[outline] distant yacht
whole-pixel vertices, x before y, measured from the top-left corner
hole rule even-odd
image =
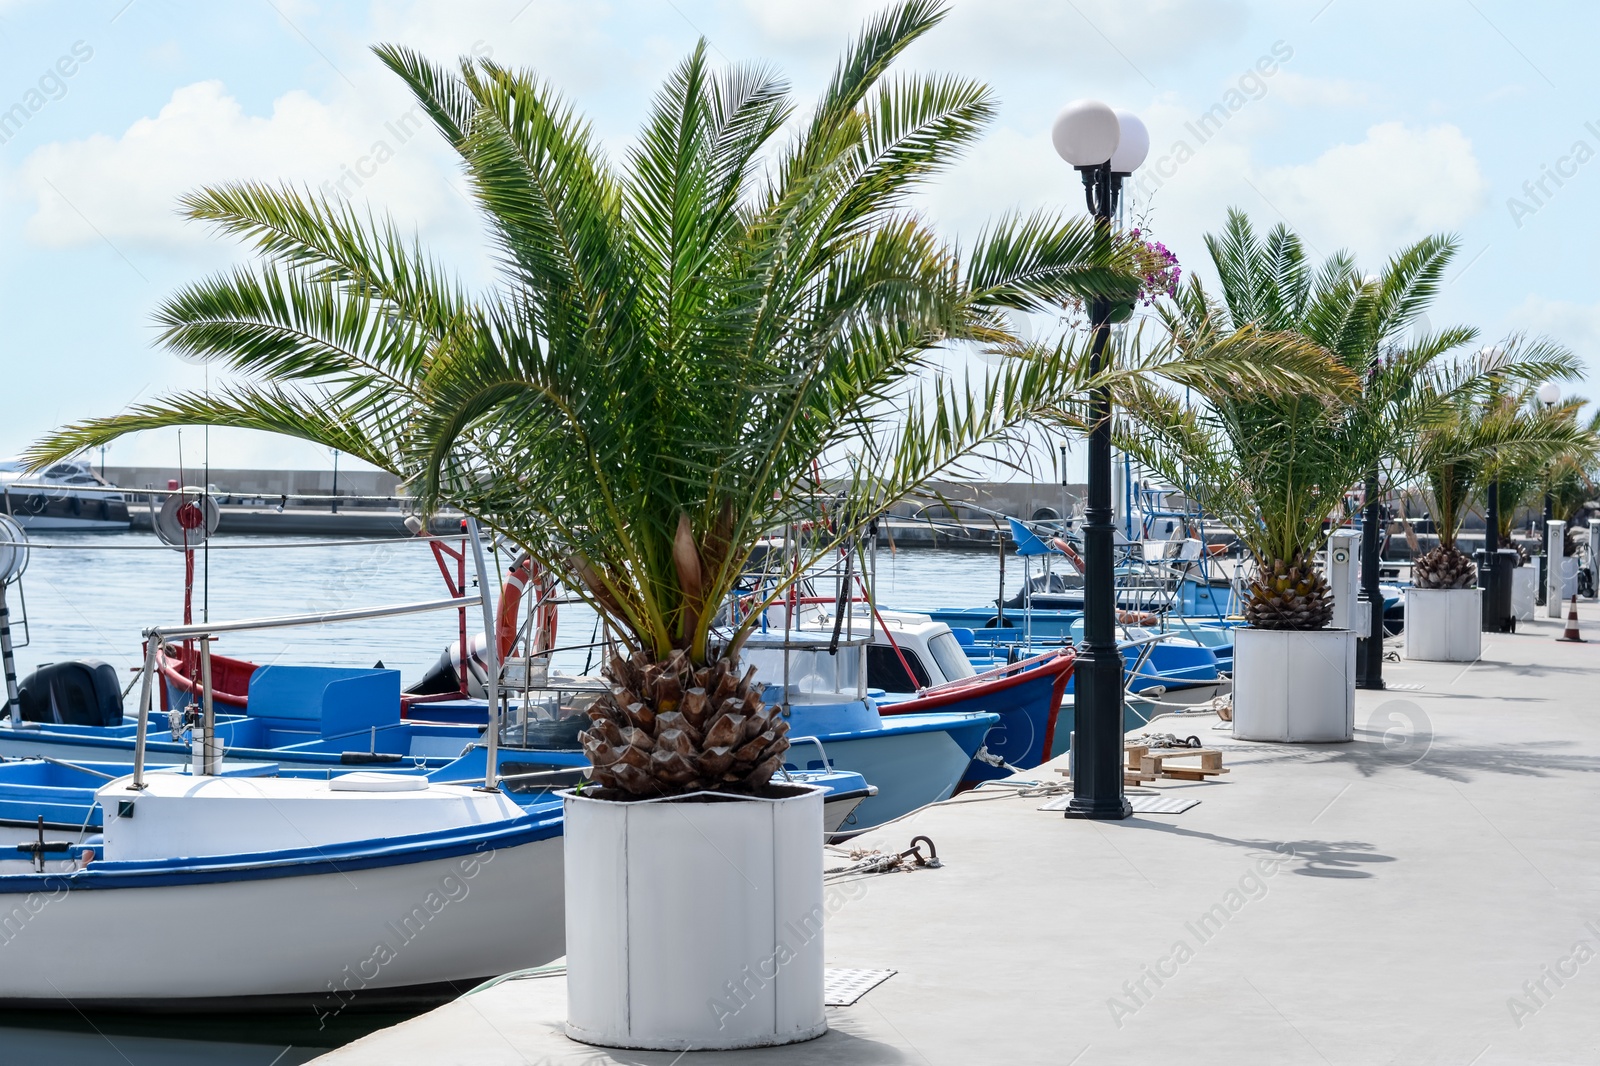
[[[24,528],[32,530],[89,531],[124,531],[130,528],[129,512],[124,495],[95,473],[88,460],[74,459],[57,463],[38,474],[26,474],[21,460],[0,460],[0,511],[11,514]]]

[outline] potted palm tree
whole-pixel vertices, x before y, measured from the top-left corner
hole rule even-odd
[[[1436,661],[1475,661],[1481,652],[1481,605],[1475,564],[1456,544],[1464,520],[1497,466],[1542,462],[1568,448],[1582,449],[1586,436],[1572,420],[1504,401],[1500,394],[1507,382],[1525,382],[1575,373],[1578,363],[1572,354],[1545,340],[1528,344],[1518,337],[1493,352],[1480,369],[1493,374],[1488,389],[1457,391],[1457,398],[1415,437],[1415,452],[1407,464],[1420,472],[1420,487],[1435,524],[1439,545],[1414,560],[1411,585],[1405,592],[1405,657]]]
[[[1398,253],[1377,276],[1363,277],[1350,256],[1341,252],[1313,270],[1298,237],[1281,225],[1260,240],[1244,214],[1234,211],[1221,233],[1207,238],[1207,247],[1222,286],[1222,300],[1214,300],[1193,276],[1165,316],[1172,345],[1201,352],[1242,331],[1274,331],[1298,336],[1324,353],[1326,371],[1320,389],[1266,394],[1231,387],[1193,389],[1188,397],[1143,387],[1129,402],[1134,414],[1122,431],[1122,445],[1230,528],[1247,551],[1254,570],[1244,592],[1244,625],[1235,631],[1233,732],[1244,740],[1341,741],[1352,739],[1356,631],[1329,628],[1335,612],[1331,587],[1316,558],[1334,529],[1354,512],[1354,487],[1380,493],[1399,473],[1407,441],[1474,377],[1460,367],[1445,368],[1448,354],[1473,338],[1473,330],[1457,327],[1419,337],[1408,336],[1412,323],[1433,297],[1456,246],[1448,238],[1430,237]]]
[[[1493,482],[1498,491],[1498,543],[1517,550],[1517,565],[1512,571],[1512,614],[1519,620],[1532,620],[1536,613],[1539,578],[1527,552],[1514,538],[1518,516],[1526,510],[1540,508],[1545,491],[1563,486],[1570,497],[1583,495],[1583,480],[1571,477],[1574,466],[1580,471],[1592,458],[1593,431],[1578,422],[1577,414],[1585,401],[1576,398],[1547,409],[1536,400],[1534,383],[1540,379],[1528,374],[1517,379],[1498,383],[1486,402],[1487,418],[1503,427],[1500,432],[1530,434],[1544,443],[1489,452],[1486,459],[1485,483]],[[1551,380],[1575,377],[1582,365],[1568,353],[1564,370],[1554,370],[1547,375]]]
[[[1090,363],[1074,340],[1024,346],[1006,327],[1008,313],[1059,310],[1089,298],[1131,303],[1140,277],[1103,228],[1048,212],[1005,216],[962,248],[938,236],[907,198],[973,141],[996,108],[986,87],[957,77],[884,76],[895,59],[944,15],[931,0],[903,0],[865,25],[809,113],[798,114],[786,86],[765,68],[711,69],[703,43],[668,79],[621,165],[608,160],[574,110],[537,76],[478,59],[441,67],[402,47],[377,48],[461,159],[501,264],[496,286],[472,293],[392,222],[294,188],[241,183],[187,196],[186,213],[254,246],[259,261],[183,288],[158,313],[168,347],[239,373],[234,383],[67,427],[34,447],[36,463],[136,430],[184,424],[237,425],[315,441],[399,474],[425,507],[455,504],[569,581],[605,618],[618,650],[605,666],[612,694],[595,705],[584,741],[594,780],[567,798],[568,1033],[587,1042],[639,1048],[725,1048],[800,1041],[823,1031],[820,798],[772,781],[787,748],[787,725],[738,656],[765,603],[743,604],[730,625],[715,624],[763,536],[788,524],[811,523],[799,564],[828,556],[883,508],[978,448],[1022,446],[1027,423],[1086,391]],[[1119,371],[1125,381],[1149,372],[1188,384],[1224,378],[1261,390],[1296,364],[1287,346],[1233,344],[1191,360],[1163,355]],[[955,344],[999,354],[998,366],[975,378],[936,373],[941,349]],[[824,519],[813,502],[820,484],[835,496]]]
[[[1566,535],[1560,559],[1560,599],[1569,599],[1580,591],[1578,559],[1579,546],[1589,543],[1589,520],[1596,516],[1592,504],[1597,494],[1594,477],[1595,445],[1600,415],[1594,415],[1585,428],[1584,448],[1575,448],[1552,459],[1546,475],[1546,488],[1554,516],[1566,523]],[[1573,399],[1570,404],[1580,408],[1583,400]],[[1552,568],[1558,560],[1552,560]]]

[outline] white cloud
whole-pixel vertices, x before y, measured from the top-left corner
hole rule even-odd
[[[1245,4],[1235,0],[1054,0],[956,0],[945,23],[924,40],[925,56],[968,70],[981,61],[1041,68],[1058,77],[1071,78],[1111,73],[1137,79],[1166,66],[1192,57],[1197,46],[1235,39],[1246,22]],[[787,48],[813,46],[833,54],[853,35],[865,20],[884,8],[880,0],[738,0],[769,43]]]
[[[1416,130],[1396,121],[1371,126],[1363,142],[1333,146],[1309,164],[1272,168],[1261,174],[1257,185],[1270,207],[1326,253],[1345,246],[1367,261],[1385,258],[1400,246],[1431,233],[1454,230],[1485,208],[1488,187],[1466,135],[1451,123]]]
[[[1584,304],[1547,299],[1532,293],[1506,315],[1511,328],[1535,334],[1546,335],[1593,360],[1592,354],[1600,350],[1600,304]]]
[[[664,10],[671,17],[671,7],[651,4],[647,13],[635,10],[619,20],[613,4],[599,0],[497,0],[458,4],[420,3],[413,0],[376,0],[371,13],[374,41],[401,44],[418,50],[435,62],[452,66],[463,54],[486,56],[511,67],[532,67],[582,107],[599,92],[627,96],[639,83],[633,53],[639,48],[639,38]],[[657,80],[653,70],[648,81]]]
[[[81,246],[107,239],[117,245],[183,247],[208,239],[203,227],[184,224],[176,215],[177,198],[184,192],[218,181],[245,179],[302,183],[317,187],[342,182],[342,192],[353,198],[368,198],[392,210],[404,223],[422,225],[464,209],[443,183],[448,172],[440,165],[436,139],[419,111],[408,115],[406,101],[386,115],[371,107],[327,104],[298,89],[275,99],[270,115],[250,115],[219,81],[205,81],[178,88],[156,116],[138,119],[118,136],[97,134],[81,140],[48,143],[27,156],[9,182],[13,194],[36,205],[23,230],[31,242],[50,247]]]

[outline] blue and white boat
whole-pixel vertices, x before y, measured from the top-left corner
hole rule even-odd
[[[797,630],[785,637],[781,632],[753,633],[741,653],[741,661],[756,667],[769,704],[781,707],[789,723],[790,752],[784,770],[795,775],[833,774],[836,788],[845,796],[870,786],[876,793],[862,797],[852,819],[840,828],[840,833],[859,832],[951,796],[963,780],[964,772],[1001,716],[979,710],[885,713],[878,700],[886,694],[867,691],[863,640],[844,640],[831,650],[829,637]],[[561,741],[543,739],[555,730],[522,731],[529,718],[514,707],[501,732],[500,764],[504,772],[513,766],[537,766],[555,758],[574,766],[582,763],[582,752],[560,750]],[[482,701],[460,700],[416,706],[413,711],[454,721],[483,722],[488,710]],[[543,692],[576,691],[586,685],[606,691],[596,679],[550,679],[544,683]],[[482,767],[485,756],[474,751],[460,762],[459,777],[471,776],[467,766]]]
[[[1055,648],[1025,660],[1008,662],[1004,657],[983,663],[983,673],[978,670],[970,631],[957,632],[923,614],[873,610],[868,603],[853,603],[853,632],[866,632],[866,690],[886,720],[927,713],[991,713],[1000,716],[961,778],[962,787],[1038,765],[1053,747],[1058,715],[1072,676],[1074,660],[1071,648]],[[811,637],[831,633],[835,620],[829,609],[800,616],[797,621]]]
[[[878,788],[878,795],[863,802],[856,815],[860,829],[870,828],[951,796],[963,780],[967,767],[1001,717],[995,712],[941,711],[884,715],[866,683],[865,639],[834,640],[823,634],[800,631],[751,634],[740,658],[757,669],[757,678],[767,684],[766,702],[779,707],[790,723],[790,749],[786,767],[795,770],[841,769],[856,772]]]
[[[0,970],[0,1007],[217,1011],[309,1007],[326,1019],[349,1007],[444,1000],[482,978],[550,961],[564,953],[561,803],[555,798],[525,809],[504,794],[433,784],[418,776],[357,772],[328,780],[159,773],[119,778],[100,787],[96,802],[108,815],[101,841],[0,861],[0,931],[8,964]],[[116,944],[118,963],[85,944]]]

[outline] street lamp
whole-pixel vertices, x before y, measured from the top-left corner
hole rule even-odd
[[[1076,670],[1076,716],[1073,746],[1073,795],[1065,812],[1067,817],[1122,820],[1133,813],[1123,793],[1123,663],[1115,632],[1114,531],[1112,507],[1111,400],[1108,388],[1098,387],[1091,392],[1087,487],[1084,534],[1084,640],[1078,650]],[[1148,133],[1139,118],[1098,101],[1080,100],[1067,104],[1056,120],[1051,135],[1058,154],[1081,173],[1088,208],[1095,220],[1098,247],[1110,247],[1113,220],[1124,179],[1143,163],[1149,147]],[[1102,370],[1114,306],[1104,295],[1091,299],[1091,372]]]
[[[1482,600],[1483,608],[1481,629],[1485,632],[1509,632],[1515,623],[1506,608],[1511,599],[1505,585],[1510,576],[1506,569],[1499,565],[1499,499],[1498,456],[1491,458],[1497,473],[1487,486],[1485,501],[1485,544],[1479,563],[1479,583],[1484,591]],[[1479,351],[1480,366],[1492,373],[1504,354],[1502,350],[1493,346],[1486,346]]]
[[[1358,641],[1358,666],[1356,686],[1360,688],[1381,690],[1386,687],[1383,677],[1384,639],[1384,598],[1381,590],[1380,545],[1379,534],[1383,511],[1379,496],[1380,467],[1375,463],[1366,473],[1364,484],[1365,509],[1362,524],[1361,552],[1360,597],[1368,612],[1368,635]],[[1368,370],[1369,389],[1375,385],[1380,366],[1378,352],[1374,350]],[[1379,279],[1376,275],[1366,275],[1362,284],[1368,288],[1378,285]]]
[[[1543,504],[1543,523],[1540,528],[1542,545],[1539,560],[1537,604],[1541,606],[1547,605],[1547,598],[1549,558],[1548,536],[1549,524],[1552,520],[1553,501],[1549,479],[1549,471],[1548,466],[1545,471],[1545,490]],[[1546,382],[1537,391],[1537,400],[1547,412],[1553,409],[1561,399],[1561,388],[1556,382]]]

